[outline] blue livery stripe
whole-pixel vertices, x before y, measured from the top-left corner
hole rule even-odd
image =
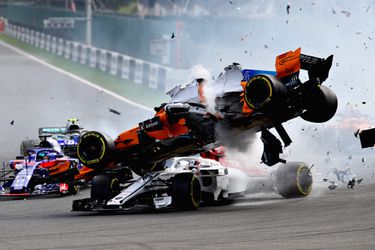
[[[243,69],[242,71],[243,77],[243,81],[247,81],[246,82],[252,78],[253,77],[257,75],[261,74],[276,75],[276,71],[269,71],[261,70],[247,69]]]

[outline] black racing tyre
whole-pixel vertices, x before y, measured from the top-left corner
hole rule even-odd
[[[111,176],[107,175],[98,175],[93,178],[91,190],[91,199],[101,201],[107,201],[114,197],[118,194],[120,193],[120,186],[119,182],[117,178],[112,178]]]
[[[20,155],[26,156],[25,155],[27,154],[27,150],[32,148],[38,145],[40,142],[39,140],[35,140],[32,139],[28,140],[24,140],[21,142],[20,149]]]
[[[317,96],[307,109],[301,116],[301,118],[307,121],[317,123],[322,123],[327,121],[331,119],[335,114],[338,106],[338,102],[337,97],[333,91],[329,88],[325,86],[321,86],[320,89],[320,95]]]
[[[77,146],[77,155],[82,164],[90,168],[97,169],[103,168],[110,164],[113,160],[113,157],[115,149],[114,141],[108,136],[102,133],[100,133],[95,131],[91,131],[86,133],[81,136]]]
[[[247,105],[252,109],[258,111],[270,111],[279,108],[281,103],[286,97],[287,90],[284,84],[276,76],[268,75],[256,75],[249,80],[246,84],[244,90],[244,99]]]
[[[172,200],[176,207],[183,210],[190,210],[199,208],[201,199],[201,187],[199,181],[195,175],[191,173],[179,173],[181,174],[176,174],[173,180],[171,187]]]
[[[278,193],[282,196],[286,198],[294,198],[307,196],[311,192],[313,179],[312,180],[312,175],[309,167],[306,163],[300,162],[288,162],[285,164],[280,165],[275,174],[274,184],[276,188]]]

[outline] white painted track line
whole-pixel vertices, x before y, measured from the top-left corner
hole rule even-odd
[[[0,44],[22,55],[43,65],[56,71],[72,78],[80,82],[89,86],[105,93],[123,101],[129,104],[147,111],[153,111],[153,109],[149,107],[143,105],[130,100],[118,94],[107,89],[101,87],[85,79],[71,73],[60,68],[54,66],[46,62],[41,59],[13,46],[2,41],[0,41]]]

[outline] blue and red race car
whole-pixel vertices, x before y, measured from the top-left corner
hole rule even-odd
[[[64,155],[52,148],[39,147],[35,147],[26,151],[28,154],[20,159],[12,160],[8,163],[11,170],[9,175],[3,179],[4,184],[0,188],[0,196],[5,197],[25,197],[50,194],[76,194],[78,190],[76,185],[79,180],[87,178],[87,180],[91,179],[88,174],[93,170],[88,169],[81,165],[79,161]]]

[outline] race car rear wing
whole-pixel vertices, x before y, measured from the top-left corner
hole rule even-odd
[[[294,51],[290,51],[280,55],[276,57],[275,68],[276,66],[276,74],[287,87],[296,83],[301,69],[309,71],[308,72],[309,79],[314,80],[318,80],[320,84],[325,81],[328,77],[329,71],[332,65],[333,59],[333,55],[331,55],[325,59],[303,54],[301,54],[301,48],[299,48]]]
[[[42,127],[44,128],[40,128],[38,129],[39,135],[40,136],[45,136],[59,134],[64,134],[66,132],[66,128],[64,127]]]
[[[307,70],[308,71],[308,75],[310,79],[317,78],[319,78],[320,82],[324,82],[328,77],[330,68],[331,68],[333,60],[333,55],[331,55],[325,59],[302,54],[300,54],[301,69]]]

